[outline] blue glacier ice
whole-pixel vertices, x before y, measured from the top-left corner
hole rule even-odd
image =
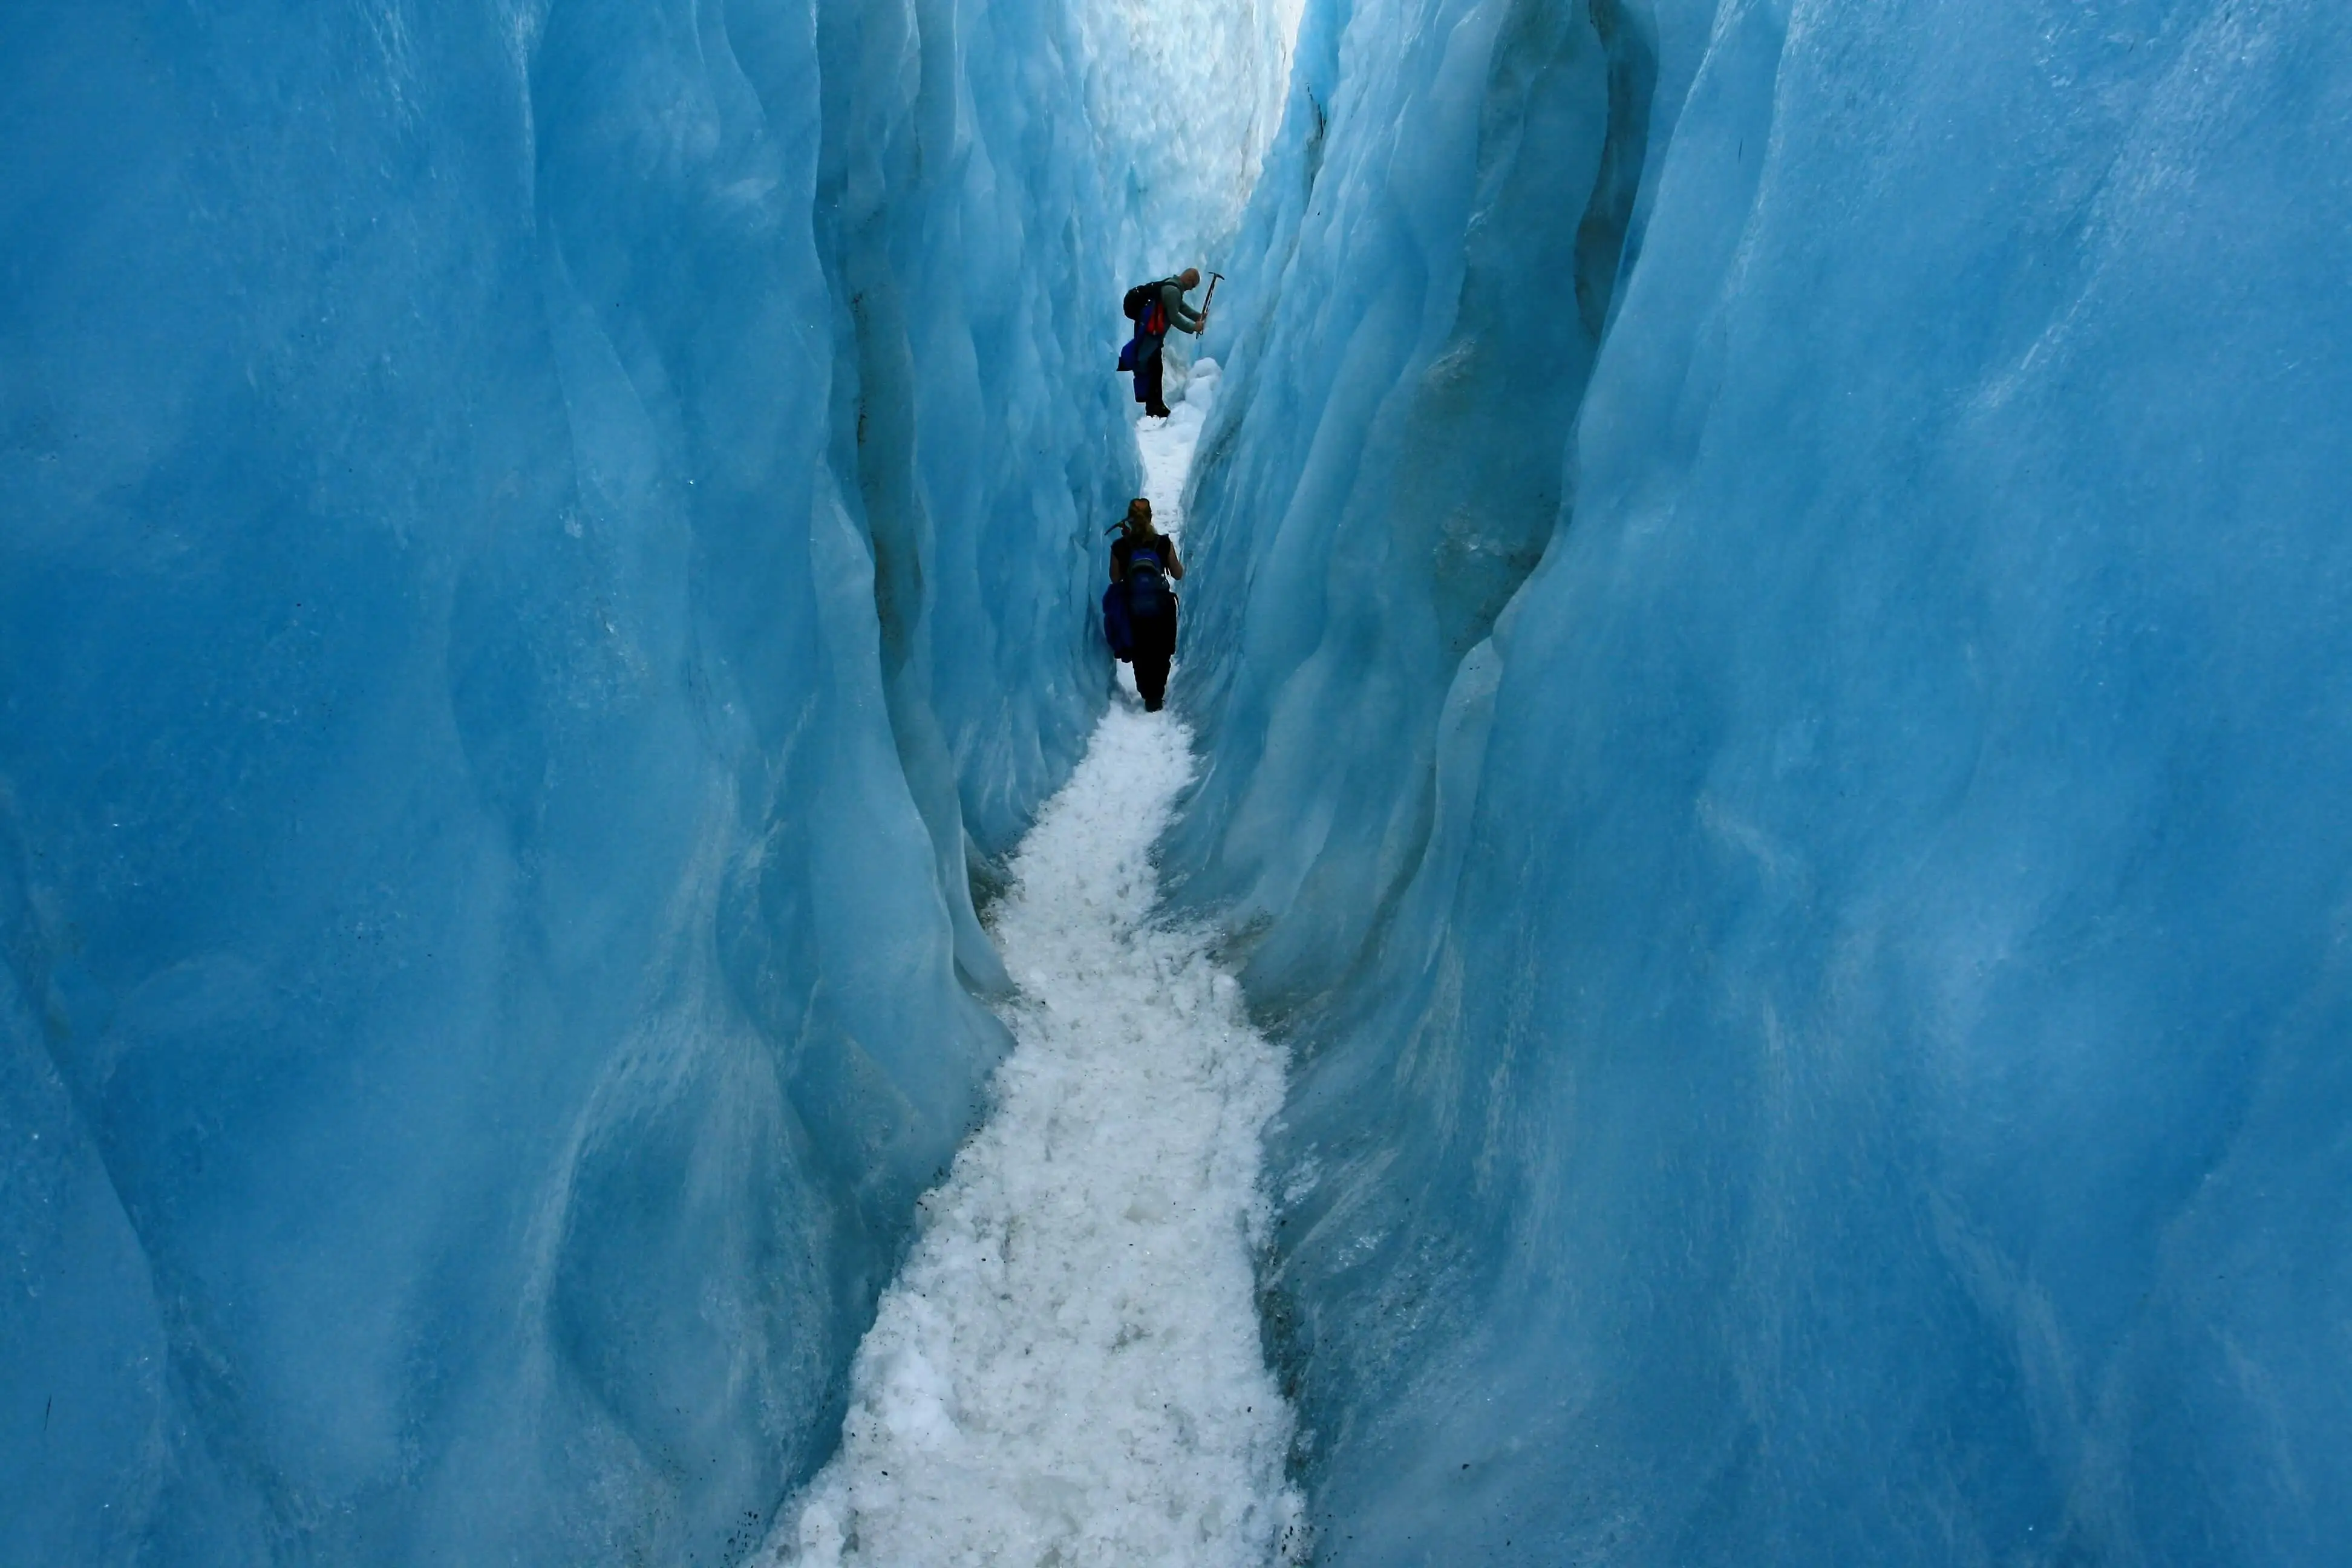
[[[1210,768],[1171,847],[1190,903],[1223,913],[1253,998],[1303,1059],[1276,1159],[1287,1201],[1268,1280],[1275,1339],[1298,1387],[1320,1560],[1335,1563],[2325,1563],[2352,1530],[2352,1002],[2345,960],[2352,589],[2341,455],[2352,447],[2351,29],[2321,5],[1540,4],[1317,0],[1303,20],[1289,116],[1244,225],[1249,284],[1211,345],[1229,367],[1191,494],[1194,655],[1178,700],[1202,731]]]
[[[1099,525],[1137,479],[1098,301],[1117,294],[1079,59],[1063,11],[1024,5],[198,7],[33,2],[0,16],[0,1560],[11,1563],[724,1562],[835,1444],[847,1361],[928,1186],[968,1128],[1005,1034],[979,999],[1003,983],[970,890],[1075,761],[1108,687],[1083,605],[1104,568]]]
[[[1087,0],[1076,7],[1091,131],[1105,171],[1108,247],[1124,280],[1168,275],[1188,265],[1220,267],[1231,253],[1238,223],[1283,119],[1290,75],[1290,55],[1305,0]]]
[[[1013,984],[982,916],[1037,808],[1071,774],[1111,690],[1092,617],[1108,521],[1143,481],[1112,359],[1119,285],[1191,262],[1230,273],[1204,350],[1223,365],[1185,500],[1185,645],[1173,691],[1202,758],[1158,868],[1297,1065],[1275,1135],[1265,1342],[1298,1405],[1294,1472],[1326,1563],[2326,1564],[2352,1533],[2351,817],[2352,566],[2341,478],[2352,438],[2352,26],[2323,0],[770,0],[232,6],[18,0],[0,18],[0,1564],[742,1563],[838,1445],[852,1356],[1008,1041],[992,1009]]]

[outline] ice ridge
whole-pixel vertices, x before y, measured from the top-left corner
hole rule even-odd
[[[1206,759],[1166,862],[1175,897],[1226,921],[1257,1016],[1280,1025],[1299,1065],[1273,1159],[1282,1209],[1268,1300],[1299,1403],[1319,1562],[2325,1563],[2352,1524],[2351,1365],[2334,1353],[2352,1218],[2341,1157],[2352,999],[2338,950],[2352,846],[2331,782],[2352,763],[2352,721],[2327,694],[2352,661],[2352,573],[2336,468],[2352,434],[2352,176],[2330,153],[2352,99],[2352,44],[2327,5],[1948,8],[1921,0],[1557,6],[1339,0],[1307,6],[1289,113],[1250,213],[1219,351],[1230,367],[1189,499],[1193,552],[1246,592],[1201,592],[1181,705]]]
[[[1107,697],[1106,658],[1087,616],[1136,462],[1109,366],[1117,289],[1071,14],[1055,4],[173,7],[13,5],[0,24],[0,1563],[580,1563],[740,1560],[835,1444],[855,1344],[1009,1037],[979,997],[1005,986],[970,891],[1076,761]]]

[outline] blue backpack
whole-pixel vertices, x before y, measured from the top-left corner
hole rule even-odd
[[[1139,545],[1130,552],[1126,580],[1129,618],[1133,622],[1157,621],[1169,615],[1172,599],[1159,551],[1149,545]]]
[[[1118,660],[1131,661],[1135,651],[1138,625],[1153,626],[1172,616],[1176,598],[1169,586],[1159,550],[1148,545],[1130,549],[1125,579],[1106,585],[1101,603],[1104,636]]]

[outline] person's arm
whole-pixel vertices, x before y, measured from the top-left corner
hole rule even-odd
[[[1179,554],[1176,542],[1172,537],[1165,536],[1169,565],[1169,574],[1171,580],[1181,580],[1185,574],[1185,570]]]
[[[1197,334],[1202,331],[1203,318],[1186,304],[1181,286],[1171,283],[1162,286],[1162,300],[1171,324],[1177,330]]]

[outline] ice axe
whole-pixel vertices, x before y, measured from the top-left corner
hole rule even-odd
[[[1200,314],[1202,331],[1205,331],[1205,326],[1209,312],[1212,306],[1217,283],[1222,280],[1222,274],[1212,271],[1210,275],[1211,282],[1203,301]]]

